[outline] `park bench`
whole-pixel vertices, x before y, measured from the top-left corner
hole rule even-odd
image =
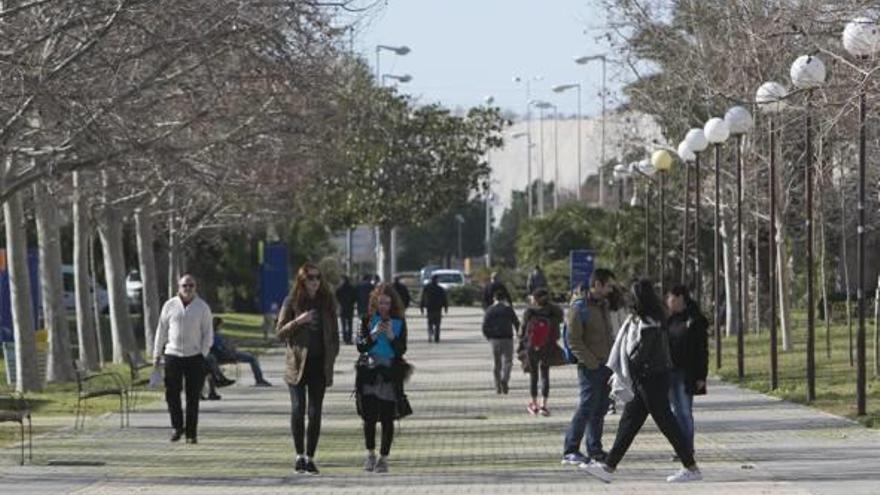
[[[145,377],[141,376],[141,372],[146,369],[151,371],[153,367],[151,363],[145,362],[141,359],[139,353],[135,352],[127,352],[125,357],[129,370],[129,381],[128,385],[129,403],[129,411],[136,410],[140,392],[146,388],[150,381],[149,374]]]
[[[0,393],[0,423],[5,422],[16,422],[20,424],[21,438],[21,452],[20,465],[23,465],[25,460],[25,421],[27,421],[28,449],[28,459],[32,461],[32,431],[31,410],[29,404],[21,395],[13,394]]]
[[[84,428],[87,411],[87,404],[89,399],[107,396],[119,396],[120,427],[124,428],[128,423],[128,389],[120,374],[113,372],[89,372],[82,367],[78,359],[74,361],[76,374],[77,392],[77,402],[75,410],[75,429]]]

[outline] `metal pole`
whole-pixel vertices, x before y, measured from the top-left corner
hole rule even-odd
[[[736,134],[736,169],[737,219],[737,292],[738,298],[737,313],[738,317],[737,326],[737,375],[739,380],[744,379],[744,347],[743,322],[745,315],[743,309],[744,304],[743,275],[745,257],[743,251],[743,219],[742,215],[743,203],[743,190],[742,186],[743,174],[742,149],[743,136],[740,134]]]
[[[665,226],[665,211],[666,207],[665,200],[665,171],[660,170],[658,173],[658,179],[660,210],[660,234],[659,245],[660,251],[659,255],[660,271],[660,294],[665,296],[666,257],[665,242],[666,233]]]
[[[715,230],[714,235],[714,264],[713,277],[714,325],[716,360],[716,368],[720,369],[722,365],[722,357],[721,353],[722,349],[720,319],[721,314],[720,310],[721,306],[720,282],[721,260],[720,210],[720,175],[721,145],[717,143],[714,145],[715,159],[715,185],[714,226]]]
[[[554,203],[553,208],[555,212],[558,209],[559,195],[559,158],[558,135],[558,107],[554,105],[554,182],[553,199]]]
[[[771,390],[776,390],[778,386],[778,351],[777,318],[777,290],[776,243],[776,144],[776,132],[774,120],[771,116],[769,120],[770,130],[769,182],[769,215],[770,221],[769,230],[770,244],[768,252],[768,257],[770,292],[770,360],[771,374],[770,381]]]
[[[576,193],[576,197],[579,202],[581,201],[581,190],[583,185],[582,174],[582,132],[581,128],[582,124],[581,103],[581,96],[582,88],[580,82],[577,86],[577,103],[578,107],[577,114],[577,143],[578,177],[578,181]]]
[[[700,153],[695,153],[694,172],[695,193],[694,222],[694,251],[693,284],[695,288],[696,299],[702,306],[702,289],[703,282],[702,273],[701,250],[700,236],[701,228],[701,170]]]
[[[644,225],[645,229],[644,240],[645,262],[645,277],[650,278],[651,269],[650,268],[650,217],[649,213],[650,193],[650,184],[649,179],[645,178],[645,192],[643,208],[644,210]]]
[[[492,197],[491,186],[491,152],[487,151],[487,160],[490,172],[486,193],[485,204],[485,247],[486,251],[485,258],[485,264],[487,268],[491,266],[491,201]]]
[[[545,209],[544,200],[545,169],[544,150],[544,146],[545,142],[544,137],[544,109],[539,107],[539,115],[540,123],[539,136],[541,145],[540,146],[539,179],[538,200],[538,215],[543,218]]]
[[[865,85],[863,83],[860,88],[859,101],[859,147],[858,180],[859,197],[858,202],[858,239],[857,243],[858,311],[857,346],[857,415],[866,415],[866,328],[865,324],[866,306],[865,247],[866,223],[865,217],[866,195],[866,113],[867,109]]]
[[[533,216],[533,200],[532,167],[531,150],[532,146],[531,127],[531,116],[530,112],[531,108],[530,95],[530,80],[526,79],[526,126],[527,148],[527,181],[528,179],[527,188],[528,214],[529,219]]]
[[[814,296],[814,271],[813,266],[814,260],[813,245],[814,241],[813,214],[813,199],[812,126],[811,103],[812,90],[807,92],[805,127],[805,147],[806,161],[805,168],[806,218],[807,292],[807,344],[806,348],[807,372],[807,401],[812,402],[815,398],[815,319]]]
[[[688,239],[690,208],[690,171],[688,161],[683,161],[683,165],[685,173],[685,180],[684,189],[685,193],[684,206],[685,206],[683,219],[682,232],[681,263],[681,282],[686,285],[688,278],[687,274],[688,268]]]
[[[601,135],[601,162],[599,166],[599,205],[603,207],[605,195],[604,192],[605,188],[604,173],[604,169],[606,157],[605,153],[606,135],[606,59],[605,55],[601,55],[602,67],[602,96],[601,100],[602,104]]]

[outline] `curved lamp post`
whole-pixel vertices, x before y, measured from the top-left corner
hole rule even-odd
[[[581,202],[581,190],[583,186],[582,175],[582,138],[581,123],[582,119],[581,104],[582,85],[579,83],[572,83],[568,84],[563,84],[553,87],[552,90],[557,93],[561,93],[571,89],[577,89],[577,144],[578,184],[576,192],[576,199]]]
[[[540,123],[539,134],[539,138],[541,142],[540,149],[539,175],[538,204],[538,216],[544,217],[545,205],[544,193],[545,183],[544,138],[544,110],[552,108],[554,109],[557,107],[548,101],[534,100],[530,104],[539,109],[539,117]]]
[[[722,118],[712,118],[704,125],[704,134],[709,143],[714,144],[714,157],[715,187],[714,197],[715,201],[714,210],[714,248],[713,257],[714,261],[713,280],[713,291],[714,317],[713,321],[716,350],[716,366],[719,370],[722,366],[721,343],[720,310],[721,306],[720,297],[721,246],[720,223],[720,190],[721,186],[720,175],[721,145],[729,138],[729,129],[727,124]]]
[[[762,84],[757,90],[755,99],[759,109],[767,115],[769,123],[769,137],[770,145],[768,174],[769,178],[769,221],[768,236],[770,240],[768,254],[770,301],[770,382],[771,390],[778,389],[778,350],[777,303],[778,291],[777,287],[778,271],[776,264],[777,235],[776,230],[776,154],[778,131],[775,127],[774,116],[785,109],[784,100],[788,94],[786,89],[779,83],[770,81]]]
[[[671,168],[673,159],[670,153],[663,149],[653,151],[651,158],[651,163],[658,174],[658,181],[660,208],[660,232],[659,245],[660,280],[661,294],[665,294],[666,262],[667,255],[665,245],[666,232],[665,229],[665,175]]]
[[[859,86],[859,142],[858,177],[858,240],[857,244],[858,302],[857,355],[857,415],[866,415],[866,339],[865,318],[866,308],[865,265],[865,241],[866,229],[865,210],[866,202],[865,193],[866,171],[866,99],[865,80]],[[878,52],[880,48],[880,31],[874,22],[866,18],[857,18],[846,25],[842,38],[844,47],[850,54],[862,60]]]
[[[814,237],[813,214],[813,160],[811,98],[813,90],[824,83],[826,72],[824,64],[817,56],[805,55],[796,59],[792,65],[790,71],[791,80],[796,87],[806,91],[805,126],[805,199],[806,219],[805,223],[806,239],[807,288],[807,357],[807,401],[813,401],[815,397],[815,326],[813,248]]]
[[[694,172],[695,194],[694,227],[694,241],[695,251],[693,275],[693,282],[696,292],[696,298],[702,305],[702,290],[703,286],[701,252],[701,245],[700,241],[701,233],[701,163],[700,161],[701,153],[706,150],[709,143],[702,128],[693,128],[686,134],[685,141],[688,147],[694,154]]]
[[[601,61],[602,65],[602,92],[601,96],[602,108],[601,131],[601,150],[599,172],[599,205],[603,207],[604,201],[604,186],[605,145],[606,137],[605,131],[606,125],[606,97],[607,93],[606,82],[606,71],[607,57],[603,54],[595,55],[583,56],[575,58],[575,63],[579,65],[584,65],[597,60]]]
[[[684,190],[685,188],[684,212],[682,228],[682,241],[681,254],[682,258],[681,275],[681,283],[687,284],[688,276],[688,235],[690,215],[690,168],[689,163],[695,161],[696,155],[688,146],[687,141],[681,141],[677,147],[677,153],[682,162],[685,172],[685,181]]]
[[[736,186],[737,208],[737,276],[736,276],[739,301],[737,313],[737,376],[741,381],[744,377],[744,321],[745,317],[744,302],[748,295],[747,288],[743,286],[743,276],[745,260],[745,254],[743,250],[744,241],[743,218],[743,171],[742,148],[743,136],[753,129],[753,119],[747,109],[741,106],[734,106],[726,112],[724,120],[728,127],[731,135],[736,139]]]

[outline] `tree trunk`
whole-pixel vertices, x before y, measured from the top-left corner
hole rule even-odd
[[[60,231],[57,215],[58,206],[50,190],[45,183],[39,182],[34,185],[34,196],[39,252],[43,318],[48,334],[48,349],[46,375],[46,382],[63,382],[75,380],[69,330],[63,302],[63,282]]]
[[[878,274],[877,285],[875,291],[875,297],[874,328],[875,332],[874,337],[874,377],[880,377],[880,274]]]
[[[789,257],[785,234],[784,212],[782,208],[777,208],[775,217],[776,233],[775,243],[776,247],[776,261],[778,296],[778,308],[779,324],[781,332],[781,346],[783,351],[791,351],[790,286],[793,275],[789,262]],[[777,169],[777,197],[782,199],[781,189],[778,185],[781,181],[781,171]]]
[[[104,330],[102,326],[101,310],[97,294],[98,283],[96,253],[94,237],[90,234],[88,239],[89,249],[88,253],[89,259],[89,271],[91,284],[89,288],[89,292],[93,317],[95,324],[97,340],[98,359],[99,367],[107,361],[104,346]]]
[[[392,276],[391,271],[390,256],[389,256],[391,245],[391,227],[384,225],[378,227],[379,233],[379,240],[381,249],[384,255],[380,257],[381,266],[377,267],[377,269],[383,281],[390,282]]]
[[[23,392],[40,391],[41,381],[39,376],[30,277],[28,266],[27,239],[27,223],[23,211],[20,193],[15,193],[3,204],[6,233],[6,243],[11,309],[14,331],[16,367],[16,391]],[[6,159],[4,178],[14,173],[14,161],[10,155]]]
[[[730,276],[736,272],[734,253],[735,246],[734,237],[731,228],[732,221],[729,209],[722,207],[721,222],[721,229],[722,245],[725,298],[725,327],[726,336],[729,337],[736,334],[738,327],[738,304],[739,304],[735,277]]]
[[[169,215],[168,252],[168,299],[177,293],[177,285],[180,275],[178,236],[176,229],[173,210]],[[173,205],[174,194],[172,190],[171,197],[171,201]]]
[[[157,273],[154,249],[153,220],[149,207],[144,206],[136,210],[134,215],[137,234],[137,244],[140,269],[140,276],[142,283],[142,290],[141,294],[142,300],[146,355],[151,360],[156,329],[158,325],[160,306],[160,300],[158,289]]]
[[[846,301],[846,317],[848,332],[848,346],[850,367],[854,367],[854,352],[853,331],[852,318],[851,295],[851,289],[848,259],[848,222],[846,198],[846,194],[841,194],[841,226],[842,230],[841,241],[841,253],[843,266]],[[845,176],[841,169],[841,177]]]
[[[742,321],[742,332],[747,335],[749,333],[750,323],[749,313],[750,309],[750,273],[748,261],[748,237],[747,235],[748,229],[745,221],[743,221],[743,233],[738,232],[737,234],[743,237],[742,243],[743,249],[741,253],[737,253],[742,257],[742,285],[739,289],[739,301],[742,307],[741,315]]]
[[[763,292],[761,285],[761,244],[761,222],[759,218],[755,216],[754,259],[755,263],[754,267],[755,271],[754,276],[754,305],[755,309],[754,313],[755,317],[754,322],[754,333],[761,335],[762,313],[761,297]],[[757,199],[755,205],[755,211],[760,211]]]
[[[118,209],[109,205],[104,205],[99,210],[97,225],[103,253],[103,257],[109,301],[111,332],[113,343],[113,363],[122,363],[126,353],[136,351],[137,347],[128,308],[124,279],[125,265],[123,247],[122,217]]]
[[[828,288],[828,281],[826,272],[827,258],[827,250],[823,196],[820,192],[818,195],[818,214],[819,236],[820,250],[819,261],[820,265],[819,276],[822,293],[822,302],[824,313],[826,336],[825,342],[826,346],[826,357],[831,359],[831,328],[833,316],[829,299]],[[819,192],[824,189],[822,181],[819,185]],[[821,173],[820,173],[820,181],[824,180]]]
[[[77,331],[79,346],[78,353],[81,364],[85,369],[96,370],[100,369],[96,326],[90,294],[92,285],[89,274],[89,246],[90,238],[87,214],[87,207],[83,198],[81,179],[81,172],[74,171],[73,176],[73,261],[76,313]]]

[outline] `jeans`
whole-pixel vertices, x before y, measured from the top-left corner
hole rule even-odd
[[[541,353],[535,352],[528,352],[529,365],[530,385],[530,393],[532,398],[536,398],[538,394],[538,378],[540,372],[541,384],[541,396],[546,399],[549,395],[550,387],[549,377],[550,369],[549,365],[545,363],[545,361]]]
[[[608,381],[612,374],[610,369],[603,365],[595,369],[590,369],[582,365],[578,365],[579,398],[576,409],[565,435],[563,454],[567,454],[579,452],[581,442],[586,431],[587,456],[595,456],[602,453],[602,437],[604,425],[604,418],[608,410],[610,402],[609,396],[610,388]]]
[[[513,356],[513,339],[488,339],[492,350],[494,363],[493,373],[496,389],[506,390],[507,389],[511,373]]]
[[[264,381],[263,374],[257,357],[250,353],[246,352],[236,351],[234,354],[235,360],[239,362],[248,363],[250,366],[256,382],[259,383]]]
[[[326,386],[322,360],[310,363],[308,357],[303,375],[298,385],[289,385],[291,405],[291,428],[296,454],[302,456],[304,452],[309,457],[314,457],[320,433],[321,425],[322,407]],[[306,413],[308,417],[308,429],[306,433],[305,422]],[[304,449],[304,437],[307,437],[307,445]]]
[[[375,450],[375,444],[376,428],[377,422],[381,422],[382,428],[380,455],[385,456],[389,455],[393,440],[394,432],[395,402],[383,400],[371,395],[366,395],[362,397],[363,417],[363,429],[366,449],[370,451]]]
[[[183,357],[165,354],[165,397],[170,416],[172,427],[176,430],[184,431],[187,438],[197,438],[197,431],[200,395],[203,386],[206,366],[204,358],[201,354]],[[186,408],[185,425],[181,401],[181,394],[185,384]]]
[[[673,370],[670,374],[670,379],[668,396],[672,411],[681,430],[686,448],[693,453],[694,450],[694,436],[695,432],[693,414],[693,395],[687,392],[685,380],[686,379],[684,370]]]
[[[342,336],[343,342],[346,344],[352,344],[353,340],[353,316],[343,316],[340,317]]]
[[[692,452],[686,448],[681,431],[671,411],[668,399],[669,378],[667,372],[643,377],[634,377],[633,386],[635,397],[627,403],[621,416],[617,434],[614,444],[606,460],[608,466],[615,468],[624,456],[649,414],[672,446],[684,467],[689,468],[696,464]]]
[[[427,315],[428,329],[428,338],[429,342],[433,339],[434,342],[439,342],[440,334],[440,326],[442,318],[441,312],[436,312],[428,311]]]

